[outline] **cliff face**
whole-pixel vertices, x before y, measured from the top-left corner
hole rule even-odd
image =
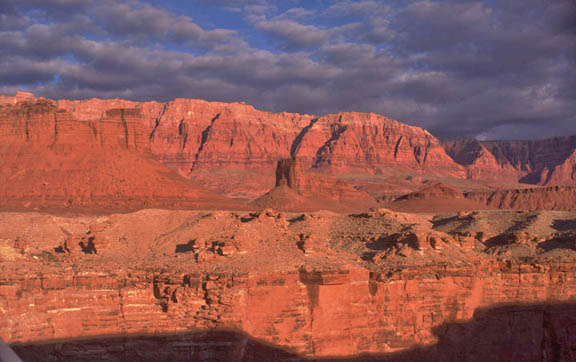
[[[243,338],[227,338],[210,331],[225,330],[242,331],[252,338],[279,349],[287,350],[301,357],[352,356],[362,353],[374,353],[385,357],[387,352],[405,351],[417,346],[432,346],[424,355],[428,358],[501,361],[508,360],[538,361],[549,356],[571,353],[572,339],[566,332],[573,320],[568,313],[556,320],[543,320],[545,308],[513,307],[492,320],[490,315],[473,313],[493,304],[527,305],[553,300],[557,302],[573,300],[576,289],[573,264],[521,264],[500,262],[454,268],[436,266],[385,273],[370,273],[366,270],[352,270],[240,275],[226,274],[155,273],[134,271],[96,272],[92,271],[49,273],[1,277],[0,295],[2,300],[0,336],[16,346],[16,350],[33,361],[35,347],[27,342],[75,338],[80,342],[39,346],[36,351],[57,361],[72,357],[88,360],[119,360],[130,357],[142,360],[191,358],[203,362],[224,356],[230,361],[254,360],[273,361],[274,354],[264,354],[258,359],[249,359],[258,352]],[[481,324],[487,321],[485,335],[475,336],[490,343],[450,343],[453,338],[462,341],[471,330],[465,326],[473,318]],[[90,337],[122,335],[124,339],[116,343],[90,342]],[[206,331],[194,339],[176,336],[191,330]],[[177,344],[163,343],[163,335],[175,335]]]
[[[260,111],[247,104],[211,102],[189,99],[177,99],[168,103],[148,102],[130,102],[122,100],[102,100],[94,99],[82,101],[58,101],[58,107],[66,109],[79,120],[98,119],[108,108],[121,106],[140,110],[140,122],[145,128],[152,152],[161,162],[177,170],[181,175],[193,178],[212,189],[221,192],[240,196],[261,194],[274,186],[274,170],[277,159],[289,157],[291,147],[300,129],[307,125],[312,116],[283,113],[277,114]]]
[[[306,160],[316,168],[327,168],[335,172],[364,172],[368,170],[378,173],[389,172],[388,168],[394,168],[397,172],[401,170],[439,175],[447,175],[459,177],[464,175],[462,167],[456,164],[445,152],[438,140],[429,133],[421,128],[409,126],[376,114],[358,113],[342,113],[320,117],[313,120],[307,128],[303,129],[299,137],[299,142],[295,145],[293,155]]]
[[[103,112],[98,119],[80,120],[72,113],[57,107],[53,101],[31,99],[14,104],[8,103],[0,107],[0,206],[6,208],[68,208],[72,207],[117,210],[155,206],[170,207],[199,206],[207,201],[213,201],[215,207],[227,207],[235,205],[212,192],[202,189],[174,173],[153,159],[150,149],[148,131],[141,121],[141,110],[136,108],[111,108]]]
[[[319,117],[287,113],[270,113],[257,110],[247,104],[210,102],[188,99],[177,99],[168,103],[148,102],[134,102],[116,99],[106,100],[93,99],[76,101],[63,100],[47,102],[55,107],[45,112],[64,112],[73,120],[96,124],[101,123],[112,109],[122,109],[126,112],[134,112],[131,116],[144,129],[142,141],[146,141],[155,157],[185,176],[193,178],[212,189],[229,194],[251,197],[260,195],[274,186],[273,174],[275,165],[279,159],[294,157],[302,159],[306,168],[313,167],[336,173],[384,174],[403,173],[416,173],[442,176],[465,177],[464,169],[448,156],[437,139],[422,129],[405,125],[375,114],[345,113]],[[38,99],[22,94],[17,97],[3,97],[2,103],[13,105],[25,101],[32,104]],[[23,113],[19,119],[26,119]]]
[[[574,353],[574,305],[566,311],[554,307],[576,299],[575,213],[555,212],[486,211],[432,215],[396,213],[383,209],[351,215],[323,212],[287,215],[269,210],[260,213],[151,210],[122,214],[67,217],[35,213],[0,213],[0,338],[15,346],[29,360],[187,360],[274,361],[287,354],[294,361],[307,357],[320,358],[331,356],[352,358],[363,353],[373,354],[376,361],[403,355],[405,361],[414,360],[412,351],[432,360],[542,361],[545,356]],[[493,314],[490,310],[504,304],[510,309]]]
[[[331,173],[364,176],[371,174],[397,177],[404,174],[419,174],[424,177],[452,177],[547,185],[573,184],[576,179],[576,137],[565,137],[539,141],[483,142],[471,140],[441,142],[423,129],[406,125],[376,114],[350,112],[316,117],[309,115],[263,112],[243,103],[223,103],[179,98],[169,102],[135,102],[117,99],[65,100],[52,101],[35,98],[30,94],[20,92],[16,97],[1,97],[3,133],[13,141],[62,148],[64,144],[99,145],[107,149],[120,148],[146,152],[165,165],[215,191],[238,197],[255,198],[274,187],[274,167],[279,159],[294,157],[302,160],[304,169],[316,169]]]
[[[482,141],[468,140],[443,142],[448,154],[457,162],[465,167],[469,178],[480,179],[492,179],[504,181],[516,181],[524,183],[542,185],[553,185],[572,184],[576,181],[575,165],[576,137],[572,136],[544,140],[526,141]]]

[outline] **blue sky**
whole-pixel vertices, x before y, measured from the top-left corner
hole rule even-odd
[[[576,3],[572,0],[332,0],[193,0],[181,1],[135,0],[0,0],[0,92],[8,94],[25,88],[45,97],[78,99],[118,97],[137,100],[168,100],[179,97],[224,101],[244,101],[264,110],[322,114],[343,111],[377,112],[413,125],[427,128],[437,135],[448,137],[464,136],[485,139],[546,137],[576,133]]]

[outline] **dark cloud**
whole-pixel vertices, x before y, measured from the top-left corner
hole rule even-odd
[[[372,111],[428,128],[440,136],[469,136],[483,138],[543,137],[576,132],[576,5],[569,0],[477,0],[335,1],[324,7],[298,1],[289,2],[225,0],[210,3],[212,11],[235,10],[250,30],[228,29],[202,25],[189,14],[181,14],[144,1],[130,0],[22,0],[0,2],[0,90],[10,92],[25,86],[40,95],[56,98],[116,97],[165,100],[177,97],[190,97],[224,101],[245,101],[263,109],[320,114],[341,111]]]
[[[330,36],[330,32],[312,25],[305,25],[295,21],[290,20],[278,19],[269,20],[262,18],[254,20],[254,26],[259,30],[272,35],[281,40],[284,48],[291,49],[312,48],[320,46],[328,40]]]
[[[205,30],[194,22],[190,17],[172,14],[165,10],[151,5],[139,2],[122,2],[103,0],[90,12],[99,22],[105,30],[112,34],[120,36],[127,36],[144,40],[160,41],[169,40],[179,43],[194,43],[204,46],[212,46],[217,43],[229,40],[235,35],[235,31],[223,29]]]
[[[8,3],[10,3],[20,8],[35,9],[42,9],[54,11],[54,10],[71,11],[75,11],[83,9],[89,7],[93,2],[93,0],[4,0]]]

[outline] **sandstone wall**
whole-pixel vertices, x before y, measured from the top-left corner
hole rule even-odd
[[[352,356],[365,353],[383,356],[412,356],[408,352],[419,350],[436,357],[475,360],[505,360],[540,361],[554,353],[574,353],[573,319],[543,322],[544,308],[531,309],[526,307],[536,303],[555,303],[573,301],[576,297],[575,264],[558,262],[547,265],[535,263],[520,264],[502,261],[475,265],[447,266],[440,265],[376,273],[361,269],[334,271],[305,271],[259,275],[209,274],[131,271],[113,272],[74,271],[28,275],[0,275],[0,336],[28,356],[39,350],[50,355],[53,360],[62,360],[66,353],[97,360],[101,356],[120,360],[130,353],[147,350],[151,342],[174,360],[188,356],[207,361],[223,352],[231,360],[246,360],[256,351],[247,351],[247,337],[298,357]],[[487,344],[478,339],[476,345],[445,348],[446,343],[472,333],[471,320],[481,325],[492,318],[482,313],[483,308],[503,305],[518,305],[502,315],[506,323],[485,326],[499,331],[496,335],[486,335]],[[89,339],[98,337],[121,337],[120,342],[108,344],[88,342],[72,351],[66,349],[67,343],[53,343],[59,339]],[[220,330],[245,332],[246,338],[225,338],[210,334]],[[181,337],[162,346],[162,337],[195,332],[197,337]],[[139,338],[149,340],[138,347]],[[149,341],[158,335],[156,342]]]

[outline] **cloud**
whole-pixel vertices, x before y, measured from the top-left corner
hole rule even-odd
[[[290,49],[310,48],[319,46],[327,41],[330,36],[330,32],[312,25],[305,25],[292,20],[284,20],[280,19],[268,20],[263,18],[259,18],[253,22],[256,29],[269,34],[281,40],[285,48]]]
[[[132,1],[124,2],[106,0],[100,2],[91,12],[105,30],[114,35],[131,37],[146,41],[172,41],[178,43],[196,44],[205,47],[212,47],[219,43],[232,40],[236,33],[232,30],[224,29],[205,30],[197,24],[188,16],[175,15],[164,9],[141,2]]]
[[[337,1],[325,10],[324,15],[332,17],[340,17],[376,15],[383,15],[392,12],[392,7],[381,1],[376,1],[369,0],[365,1]]]
[[[334,1],[325,6],[322,2],[234,1],[219,0],[214,7],[195,0],[206,14],[196,17],[140,0],[45,0],[23,0],[0,3],[0,89],[8,92],[24,86],[40,95],[54,98],[123,97],[137,100],[188,97],[224,101],[245,101],[263,109],[319,114],[342,111],[372,111],[427,128],[442,136],[475,136],[491,138],[547,136],[576,133],[576,7],[566,0],[552,2],[545,0],[417,0],[384,2],[378,1]],[[225,27],[219,18],[235,16],[234,28]],[[205,19],[216,19],[217,26]],[[239,15],[229,13],[233,7]]]

